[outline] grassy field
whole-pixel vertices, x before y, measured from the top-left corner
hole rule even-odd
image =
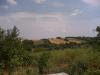
[[[63,72],[70,73],[71,69],[74,65],[74,63],[77,67],[77,70],[79,70],[78,67],[80,68],[81,67],[77,65],[78,63],[86,65],[86,72],[85,70],[84,75],[100,75],[100,53],[92,51],[94,50],[90,48],[86,49],[84,48],[72,49],[68,48],[70,49],[59,50],[45,51],[37,52],[33,53],[33,65],[24,67],[21,67],[17,69],[16,70],[14,73],[14,75],[39,75],[38,72],[37,60],[44,56],[44,60],[45,58],[46,60],[45,56],[46,55],[47,56],[48,56],[46,63],[47,65],[43,67],[43,70],[45,74],[48,73],[56,73]],[[45,53],[45,55],[43,54]]]

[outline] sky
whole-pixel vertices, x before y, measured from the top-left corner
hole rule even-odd
[[[55,37],[62,36],[60,37],[77,36],[94,36],[96,35],[95,30],[96,26],[99,26],[100,24],[100,0],[0,0],[0,25],[2,28],[9,29],[13,27],[13,26],[17,26],[19,29],[21,34],[20,35],[21,37],[31,39],[37,39],[46,38]]]

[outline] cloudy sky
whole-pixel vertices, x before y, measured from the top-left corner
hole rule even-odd
[[[21,35],[22,37],[32,39],[36,39],[52,37],[61,36],[95,36],[95,34],[94,30],[98,24],[99,26],[100,24],[100,0],[0,0],[0,25],[1,27],[6,29],[7,28],[11,28],[15,25],[16,26],[20,29]]]

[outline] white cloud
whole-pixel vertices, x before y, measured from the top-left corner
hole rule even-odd
[[[7,2],[13,5],[16,5],[17,4],[16,0],[7,0]]]
[[[100,5],[100,0],[81,0],[85,3],[91,5],[96,6]]]
[[[31,12],[19,12],[6,16],[0,16],[0,24],[5,25],[6,27],[10,27],[10,26],[6,26],[7,23],[8,24],[12,25],[11,24],[15,25],[16,24],[18,28],[22,28],[20,29],[23,34],[24,37],[30,38],[34,37],[37,38],[42,37],[46,37],[51,35],[54,36],[58,36],[56,35],[61,33],[62,34],[66,33],[70,28],[68,27],[70,26],[66,26],[67,24],[65,17],[62,13],[51,13],[39,14]],[[6,20],[6,24],[5,23]]]
[[[64,7],[65,6],[64,3],[61,3],[55,2],[51,4],[51,6],[56,7]]]
[[[45,2],[47,0],[33,0],[35,3],[40,4]]]
[[[78,9],[74,9],[71,14],[71,16],[77,16],[83,13],[82,11]]]

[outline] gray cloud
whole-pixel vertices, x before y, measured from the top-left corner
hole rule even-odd
[[[9,4],[14,5],[18,4],[17,3],[16,1],[18,0],[6,0]]]
[[[85,3],[93,6],[100,6],[100,0],[81,0]]]
[[[18,3],[16,1],[18,0],[0,0],[0,8],[8,8],[8,5],[16,5]]]
[[[34,2],[38,4],[44,3],[46,0],[31,0]]]
[[[65,6],[64,3],[56,2],[54,2],[50,4],[50,6],[55,7],[64,7]]]

